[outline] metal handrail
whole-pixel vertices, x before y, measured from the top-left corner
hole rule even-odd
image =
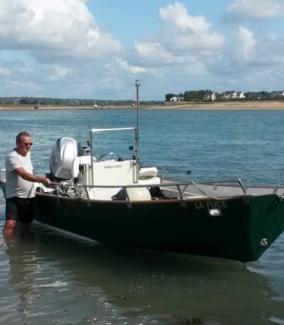
[[[215,200],[220,200],[222,197],[216,197],[209,194],[204,190],[197,185],[212,185],[216,184],[220,185],[227,183],[234,183],[238,184],[240,189],[241,189],[245,195],[247,194],[246,190],[239,180],[232,181],[225,181],[211,182],[201,183],[197,184],[192,181],[188,182],[165,182],[158,184],[128,184],[106,185],[97,185],[65,184],[61,184],[55,183],[51,184],[55,187],[56,196],[60,196],[59,189],[62,185],[62,189],[74,189],[76,194],[76,188],[78,189],[83,188],[86,195],[87,199],[90,199],[89,190],[92,189],[113,189],[111,188],[124,189],[125,191],[129,188],[153,188],[158,187],[163,190],[167,190],[174,193],[178,194],[179,200],[184,200],[190,196],[194,197],[199,194],[195,193],[186,193],[186,191],[190,185],[194,187],[201,194],[205,197],[211,198]]]
[[[178,185],[183,186],[194,185],[192,180],[184,182],[180,182],[168,181],[157,184],[127,184],[107,185],[99,185],[101,184],[95,185],[90,185],[74,184],[74,186],[90,188],[112,188],[125,187],[129,188],[142,187],[149,187],[170,186],[176,186]],[[226,180],[222,181],[218,180],[218,181],[199,182],[198,184],[205,185],[212,185],[216,184],[221,185],[227,183],[235,183],[239,185],[239,187],[241,187],[240,182],[240,180]],[[56,184],[58,183],[54,183],[54,185]]]

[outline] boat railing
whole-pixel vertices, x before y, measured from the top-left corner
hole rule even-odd
[[[105,191],[109,196],[110,200],[112,196],[116,196],[121,190],[124,194],[126,200],[130,200],[128,193],[128,189],[137,188],[141,188],[148,189],[153,197],[163,199],[177,199],[182,200],[199,197],[208,197],[216,200],[233,195],[243,195],[247,194],[245,186],[240,179],[238,180],[223,181],[200,183],[196,183],[192,181],[186,182],[180,182],[164,181],[159,184],[130,184],[124,185],[97,185],[65,184],[56,183],[53,187],[56,195],[61,196],[63,195],[73,197],[83,197],[87,199],[92,199],[91,191],[98,191],[98,193],[102,193]],[[222,187],[221,195],[216,196],[218,187]]]

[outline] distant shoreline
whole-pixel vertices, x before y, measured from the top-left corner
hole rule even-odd
[[[258,101],[237,101],[215,102],[183,102],[177,103],[167,102],[163,105],[147,104],[144,103],[140,105],[141,108],[148,109],[166,109],[189,110],[284,110],[284,101],[270,100],[260,100]],[[75,106],[53,105],[41,105],[38,107],[31,105],[7,105],[0,105],[0,111],[27,110],[67,110],[90,109],[94,110],[115,109],[129,109],[129,108],[133,109],[137,108],[134,106],[130,106],[118,104],[114,105],[99,106]]]

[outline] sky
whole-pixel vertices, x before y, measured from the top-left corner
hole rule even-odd
[[[189,90],[209,89],[220,92],[228,90],[249,91],[261,91],[284,90],[284,0],[191,0],[185,1],[149,0],[0,0],[0,97],[15,96],[32,96],[37,97],[126,100],[135,98],[135,79],[141,82],[140,93],[141,100],[163,100],[167,93],[182,93]]]

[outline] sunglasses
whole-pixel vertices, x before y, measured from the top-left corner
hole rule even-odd
[[[31,143],[23,143],[25,147],[32,146],[33,145],[32,141]]]

